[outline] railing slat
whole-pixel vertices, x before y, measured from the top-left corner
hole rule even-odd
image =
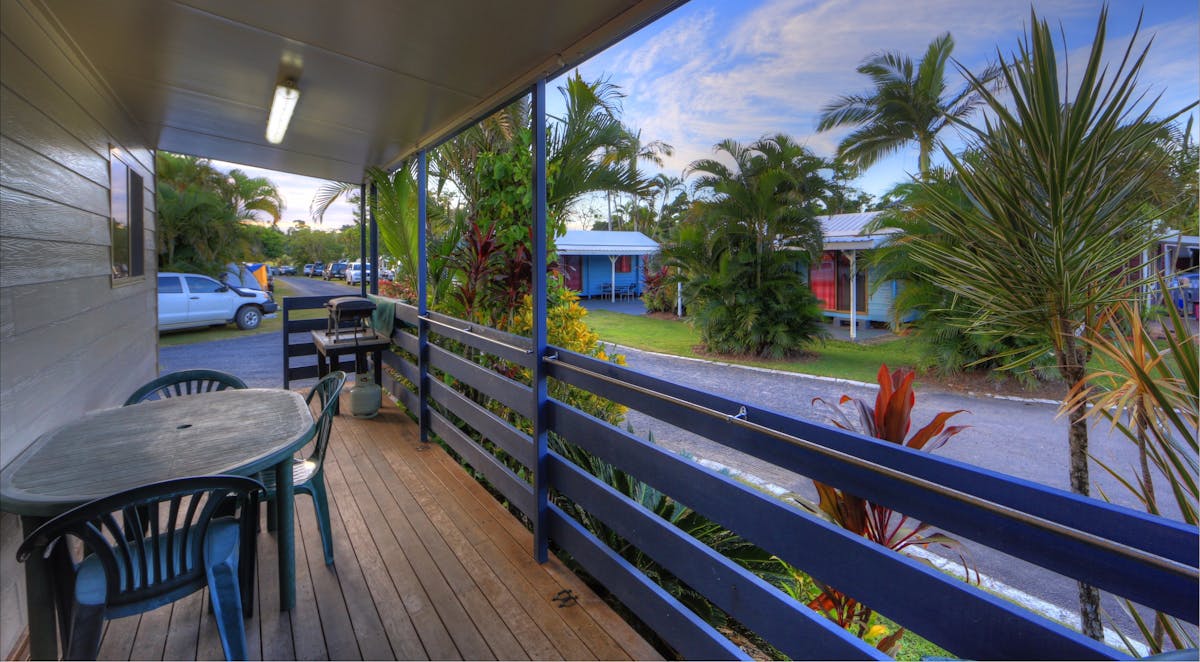
[[[1171,521],[1014,478],[955,461],[745,405],[747,420],[803,439],[820,448],[804,448],[747,428],[732,417],[741,404],[559,349],[560,359],[600,374],[615,377],[713,410],[730,412],[724,420],[697,414],[687,408],[551,364],[550,375],[784,468],[846,490],[967,539],[973,540],[1192,622],[1197,618],[1195,595],[1200,588],[1196,580],[1120,553],[1049,531],[1041,526],[933,492],[928,488],[818,453],[824,447],[987,501],[1165,558],[1195,569],[1200,541],[1195,529]]]
[[[534,505],[532,488],[501,463],[497,458],[483,449],[437,411],[431,411],[431,430],[445,441],[472,467],[484,474],[488,481],[520,510],[528,516],[533,512]]]
[[[450,338],[489,354],[497,356],[526,368],[532,368],[531,339],[431,311],[427,316],[431,324],[431,332]]]
[[[332,295],[316,295],[312,296],[288,296],[283,298],[283,304],[291,310],[316,309],[323,308],[325,303],[335,296]]]
[[[687,659],[727,659],[746,660],[751,659],[735,645],[592,535],[551,503],[548,508],[548,523],[550,536],[594,577],[602,583],[661,637]]]
[[[396,329],[392,335],[392,342],[415,357],[418,355],[418,348],[419,342],[417,336],[402,330]]]
[[[534,465],[534,451],[532,439],[472,400],[441,382],[431,380],[431,391],[434,401],[444,406],[472,427],[512,456],[525,467],[531,469]]]
[[[326,319],[309,318],[307,319],[289,319],[286,329],[288,334],[303,332],[306,337],[309,336],[308,332],[315,330],[323,330],[327,328],[328,323]]]
[[[396,316],[397,320],[411,327],[417,327],[419,316],[416,306],[402,302],[398,300],[395,306]]]
[[[671,453],[557,401],[552,401],[552,428],[564,438],[633,475],[821,581],[835,587],[957,655],[978,659],[1023,658],[1035,649],[1051,659],[1110,659],[1116,651],[904,556],[888,551],[851,533]]]
[[[383,385],[391,393],[415,416],[419,402],[417,394],[407,388],[402,384],[396,380],[389,374],[385,372],[382,377]]]
[[[435,345],[430,345],[429,354],[431,367],[445,372],[465,383],[479,390],[489,397],[495,399],[527,418],[531,417],[531,391],[529,387],[512,380]]]
[[[383,353],[383,364],[399,372],[409,381],[415,385],[419,379],[419,371],[416,365],[397,354],[386,350]]]
[[[824,617],[653,513],[552,451],[549,458],[549,474],[553,486],[627,540],[636,541],[636,546],[689,586],[698,591],[733,618],[765,638],[770,643],[793,659],[819,658],[832,659],[887,659],[880,652]]]

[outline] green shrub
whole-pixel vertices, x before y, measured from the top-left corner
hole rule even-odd
[[[792,267],[789,257],[778,255],[766,265],[761,282],[756,282],[757,277],[751,260],[741,253],[724,260],[719,270],[703,278],[689,307],[693,314],[703,342],[710,351],[731,354],[751,354],[764,358],[776,359],[795,354],[807,345],[826,336],[820,302]]]

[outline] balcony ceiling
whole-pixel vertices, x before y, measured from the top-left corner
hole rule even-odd
[[[326,0],[119,0],[44,0],[45,6],[143,129],[145,137],[157,148],[328,179],[358,182],[366,165],[389,166],[474,121],[541,78],[568,69],[681,4],[685,0],[439,0],[432,1],[358,0],[343,3]],[[275,82],[289,75],[296,77],[301,95],[283,144],[271,146],[263,137]]]

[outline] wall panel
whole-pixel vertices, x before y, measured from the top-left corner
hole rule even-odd
[[[120,405],[128,394],[157,374],[153,146],[86,62],[43,14],[36,0],[6,0],[0,4],[0,440],[0,465],[8,462],[43,433],[92,409]],[[145,184],[146,277],[113,287],[109,277],[109,150],[112,145],[130,155]],[[12,553],[21,536],[15,517],[1,516],[0,525],[0,655],[13,650],[25,628],[22,573]]]

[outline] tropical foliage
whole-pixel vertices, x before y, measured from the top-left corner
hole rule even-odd
[[[877,375],[879,389],[873,405],[865,400],[843,395],[835,405],[817,397],[812,402],[830,414],[830,421],[838,427],[919,451],[931,452],[941,447],[966,426],[946,426],[948,420],[965,410],[942,412],[910,437],[912,409],[916,401],[912,386],[915,375],[911,370],[899,369],[893,372],[883,365]],[[958,542],[941,533],[930,531],[929,525],[841,489],[813,480],[820,501],[814,510],[839,526],[896,552],[912,547],[926,548],[936,545],[958,555],[969,578],[970,568]],[[808,604],[862,637],[866,636],[872,622],[873,610],[832,587],[818,584],[822,592]],[[893,648],[903,635],[902,627],[876,644],[884,652],[894,654]]]
[[[674,240],[665,251],[666,263],[682,270],[686,298],[705,345],[712,351],[724,353],[748,353],[774,359],[793,353],[821,335],[818,301],[801,278],[795,264],[804,263],[821,248],[821,229],[816,217],[828,184],[821,174],[827,163],[780,133],[744,146],[730,139],[718,144],[715,149],[734,164],[732,168],[720,159],[705,159],[691,163],[690,172],[696,174],[693,213],[676,231]]]
[[[1168,308],[1165,340],[1157,342],[1137,306],[1124,301],[1109,309],[1101,319],[1102,324],[1084,339],[1100,358],[1095,369],[1073,390],[1063,409],[1088,407],[1088,418],[1103,418],[1139,449],[1137,468],[1116,467],[1092,458],[1143,504],[1148,513],[1176,515],[1189,525],[1197,526],[1200,501],[1197,431],[1200,427],[1200,362],[1197,355],[1200,337],[1172,306]],[[1166,651],[1168,642],[1176,650],[1196,647],[1193,628],[1165,614],[1156,613],[1149,620],[1128,599],[1121,602],[1154,655]],[[1172,498],[1170,504],[1160,504],[1155,485],[1156,481],[1164,481]]]
[[[648,261],[643,267],[643,279],[645,287],[642,298],[647,312],[676,312],[676,292],[671,279],[668,267],[657,265],[653,267]]]
[[[1179,113],[1161,120],[1150,120],[1155,104],[1143,102],[1136,83],[1147,49],[1135,50],[1135,38],[1115,67],[1104,67],[1106,12],[1102,12],[1088,59],[1074,90],[1065,92],[1051,28],[1032,11],[1029,32],[1011,61],[999,56],[1011,101],[991,93],[987,80],[967,74],[975,92],[982,97],[989,111],[981,127],[965,126],[984,165],[977,165],[943,150],[972,208],[965,214],[959,202],[927,187],[932,202],[926,215],[938,239],[915,237],[911,242],[912,257],[925,269],[931,282],[978,308],[978,316],[954,320],[959,326],[1017,342],[1019,346],[1004,357],[1007,366],[1024,366],[1051,351],[1063,380],[1072,387],[1082,381],[1091,351],[1079,336],[1098,325],[1100,312],[1137,291],[1139,275],[1131,263],[1151,242],[1152,223],[1132,203],[1147,189],[1153,166],[1165,166],[1165,157],[1153,155],[1150,149],[1161,129]],[[1088,494],[1088,429],[1082,408],[1069,408],[1070,485],[1076,493]],[[1081,584],[1080,597],[1085,634],[1101,636],[1097,591]]]
[[[280,247],[281,233],[273,226],[278,220],[282,200],[274,186],[264,178],[253,178],[236,169],[226,174],[218,170],[207,160],[160,151],[156,154],[156,182],[157,234],[160,269],[218,274],[228,262],[263,258],[268,252],[277,253]],[[255,227],[254,221],[272,223],[269,228]]]
[[[943,167],[933,167],[921,183],[910,182],[897,185],[886,195],[898,201],[881,213],[872,224],[871,232],[893,231],[885,243],[869,254],[869,261],[875,271],[873,289],[891,281],[903,282],[892,304],[892,327],[907,329],[920,351],[919,368],[941,374],[954,374],[969,369],[990,371],[1004,365],[1001,357],[1029,343],[959,326],[955,321],[980,316],[979,306],[948,291],[931,280],[927,271],[912,255],[912,244],[917,241],[933,244],[952,241],[928,221],[927,212],[931,205],[940,204],[947,210],[952,204],[959,214],[971,214],[971,204],[952,171]],[[1029,370],[1020,370],[1016,373],[1028,384],[1048,377],[1053,368],[1044,357],[1035,361]],[[964,155],[980,167],[977,157]]]

